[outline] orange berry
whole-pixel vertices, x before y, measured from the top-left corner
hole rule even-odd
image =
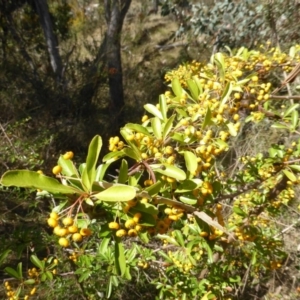
[[[70,233],[74,233],[78,232],[78,227],[74,225],[71,226],[70,227],[69,225],[68,230]]]
[[[83,236],[90,236],[92,233],[93,232],[89,229],[87,228],[83,228],[80,230],[80,234]]]
[[[118,229],[120,230],[117,230],[116,235],[118,237],[123,237],[127,235],[127,234],[126,230],[122,229]]]

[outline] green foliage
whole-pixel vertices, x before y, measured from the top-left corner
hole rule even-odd
[[[143,107],[148,114],[142,117],[142,124],[127,123],[120,131],[124,141],[118,135],[109,139],[109,153],[104,156],[102,164],[98,165],[102,141],[101,136],[95,136],[89,146],[85,163],[77,165],[73,161],[73,153],[69,152],[59,157],[57,165],[53,169],[56,179],[31,171],[23,170],[7,171],[1,178],[1,185],[39,189],[37,195],[52,197],[57,201],[47,221],[58,239],[58,244],[66,250],[62,253],[58,247],[43,261],[35,254],[30,257],[34,267],[26,277],[20,262],[15,269],[7,266],[4,271],[20,282],[14,289],[6,282],[5,289],[19,298],[47,287],[47,282],[52,281],[56,286],[56,273],[72,272],[84,296],[93,299],[98,296],[114,299],[114,291],[119,291],[136,280],[145,287],[146,280],[158,290],[157,299],[232,299],[236,297],[248,297],[252,292],[251,285],[268,278],[274,271],[280,269],[286,258],[280,231],[276,220],[291,203],[295,196],[295,189],[299,183],[299,129],[298,106],[287,101],[297,96],[277,96],[278,89],[272,87],[273,75],[291,69],[300,62],[298,44],[287,54],[267,46],[260,51],[241,48],[236,51],[215,54],[206,66],[195,62],[168,73],[165,78],[170,82],[170,90],[161,95],[157,105],[147,104]],[[267,120],[269,130],[282,130],[294,136],[287,145],[271,144],[268,153],[254,153],[237,157],[237,165],[232,169],[226,165],[224,158],[242,134],[246,124],[256,124]],[[112,178],[108,170],[118,162],[120,167]],[[284,105],[278,105],[275,99],[280,99]],[[4,259],[8,254],[7,250],[2,255]],[[35,284],[34,288],[25,286]]]

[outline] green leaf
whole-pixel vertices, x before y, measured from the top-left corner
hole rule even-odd
[[[139,124],[129,123],[128,122],[125,126],[125,128],[128,128],[136,132],[142,133],[147,136],[151,136],[151,134],[147,129],[147,128]]]
[[[17,266],[17,271],[18,273],[20,278],[22,279],[23,277],[22,266],[22,262],[19,262]]]
[[[15,278],[19,280],[23,279],[22,278],[17,271],[10,267],[6,267],[4,270],[6,273]]]
[[[207,126],[211,124],[212,115],[211,112],[210,108],[208,106],[207,111],[202,125],[202,129],[203,129]]]
[[[172,115],[167,121],[165,124],[163,131],[163,139],[165,139],[167,137],[171,130],[173,126],[173,122],[175,118],[175,115]]]
[[[126,261],[124,253],[124,248],[120,238],[116,237],[115,244],[115,265],[117,272],[118,275],[122,276],[125,274],[126,270]]]
[[[176,239],[168,235],[164,234],[157,234],[157,238],[162,239],[160,240],[165,240],[170,244],[172,244],[176,246],[180,246],[178,242],[177,243]]]
[[[197,203],[197,199],[191,195],[190,197],[182,196],[179,197],[179,200],[184,203],[187,204],[191,205],[195,205]]]
[[[154,196],[159,193],[162,186],[162,183],[159,181],[158,181],[154,184],[153,184],[145,189],[146,192],[148,192],[149,196]]]
[[[8,249],[8,250],[3,251],[0,256],[0,266],[3,264],[9,254],[12,250]]]
[[[155,206],[149,203],[144,203],[138,202],[135,206],[130,209],[130,212],[134,213],[136,212],[140,212],[148,214],[153,216],[158,214],[158,208]]]
[[[296,171],[300,172],[300,165],[289,165],[290,168]]]
[[[102,181],[105,175],[106,171],[110,165],[110,163],[105,163],[107,164],[102,164],[98,166],[96,172],[95,181]]]
[[[128,179],[128,162],[124,159],[123,158],[119,172],[118,181],[118,183],[123,184],[125,184]]]
[[[36,280],[34,279],[28,279],[24,281],[24,284],[29,285],[35,284],[36,282]]]
[[[140,153],[130,148],[125,148],[122,150],[125,155],[137,161],[140,161],[141,159]]]
[[[160,119],[156,117],[154,117],[153,119],[152,117],[151,123],[153,131],[154,134],[156,138],[161,139],[162,137],[162,125]]]
[[[45,272],[45,273],[47,277],[49,280],[53,280],[53,276],[52,272],[48,271]]]
[[[285,169],[284,168],[283,172],[289,180],[293,182],[297,181],[297,177],[291,172]]]
[[[38,173],[33,171],[23,170],[14,170],[12,171],[8,171],[4,173],[1,179],[1,184],[4,186],[14,186],[28,188],[33,188],[38,189],[45,190],[51,193],[58,194],[56,193],[68,194],[72,194],[80,191],[72,187],[64,185],[59,182],[55,179]]]
[[[136,192],[135,188],[130,186],[124,185],[118,185],[120,184],[109,187],[108,189],[94,195],[92,196],[99,200],[107,202],[124,202],[129,201],[135,198],[136,194]]]
[[[230,136],[235,136],[233,137],[237,136],[237,129],[235,128],[233,123],[230,123],[226,124],[229,130],[229,133],[232,135]]]
[[[291,114],[292,129],[295,130],[297,127],[298,126],[299,114],[297,110],[293,110]]]
[[[229,82],[227,83],[222,95],[221,96],[221,105],[227,104],[226,103],[229,98],[232,91],[232,84]]]
[[[197,178],[193,178],[195,179],[186,180],[181,183],[177,188],[175,191],[175,193],[183,193],[188,192],[194,190],[202,185],[202,180]]]
[[[184,151],[184,157],[187,170],[192,174],[194,174],[196,171],[198,166],[197,159],[196,155],[193,152],[189,151]]]
[[[190,79],[189,80],[188,78],[187,83],[189,90],[191,93],[192,98],[197,101],[199,96],[199,90],[197,85],[194,80]]]
[[[159,96],[159,100],[160,110],[162,114],[164,120],[168,119],[167,118],[167,109],[168,111],[167,102],[164,94],[162,94]]]
[[[162,114],[160,110],[156,109],[158,108],[152,104],[146,104],[145,106],[144,104],[144,109],[150,113],[154,116],[155,116],[162,120],[164,119]]]
[[[172,165],[164,164],[152,164],[154,165],[150,165],[151,169],[155,172],[162,174],[166,176],[174,178],[177,180],[184,180],[186,179],[186,175],[184,171],[177,167]]]
[[[92,140],[89,146],[88,152],[86,160],[86,166],[84,170],[83,169],[82,180],[83,184],[88,192],[89,190],[90,192],[93,182],[95,181],[96,175],[96,166],[102,146],[102,140],[100,136],[96,135]]]
[[[184,247],[185,246],[184,239],[184,238],[180,230],[175,230],[172,232],[172,236],[174,237],[181,247]]]
[[[44,269],[44,262],[43,262],[40,260],[39,259],[36,255],[31,255],[30,258],[31,262],[37,267],[42,270]]]
[[[245,212],[240,208],[236,206],[233,206],[233,210],[235,214],[236,213],[238,215],[243,216],[241,217],[246,217],[247,215],[247,213]]]
[[[172,81],[171,86],[172,84],[172,89],[174,93],[177,97],[181,97],[183,92],[183,90],[181,86],[180,82],[178,78],[174,78]]]
[[[289,129],[289,127],[287,125],[279,123],[274,123],[276,124],[272,124],[271,127],[271,128],[284,129]]]
[[[110,152],[103,157],[102,161],[109,165],[111,165],[109,164],[124,156],[124,149],[120,151],[118,151]],[[97,171],[96,174],[95,179],[96,181],[97,175]]]
[[[284,113],[284,117],[290,116],[289,115],[295,110],[299,107],[299,106],[298,102],[297,104],[294,104],[287,108],[287,109]]]
[[[66,176],[70,177],[75,176],[75,177],[79,177],[78,171],[74,165],[72,160],[67,160],[63,158],[63,155],[60,155],[58,162],[58,166],[59,164],[62,168],[62,172],[61,173]]]
[[[214,55],[214,61],[216,64],[218,68],[219,72],[220,79],[223,81],[225,76],[225,62],[224,57],[222,53],[219,52]]]

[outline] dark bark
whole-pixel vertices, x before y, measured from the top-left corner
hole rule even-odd
[[[53,27],[48,7],[47,0],[34,0],[35,7],[37,12],[39,16],[40,22],[43,29],[46,42],[51,66],[54,73],[59,83],[62,79],[62,73],[63,67],[59,51],[58,41],[56,35],[54,34]]]
[[[121,33],[124,19],[129,8],[132,0],[104,0],[105,10],[105,16],[107,24],[106,41],[106,52],[105,56],[107,64],[109,81],[109,86],[111,101],[111,108],[112,114],[116,117],[116,121],[121,119],[121,112],[124,106],[123,79],[121,59]]]

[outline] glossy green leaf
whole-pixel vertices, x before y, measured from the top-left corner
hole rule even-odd
[[[102,164],[97,167],[96,172],[95,181],[102,181],[108,168],[110,165],[110,163],[105,163],[107,164]]]
[[[10,267],[6,267],[4,270],[5,272],[14,278],[18,279],[19,280],[23,279],[22,278],[17,271]]]
[[[284,117],[290,116],[289,115],[295,110],[299,107],[299,106],[298,102],[297,104],[294,104],[288,107],[286,111],[284,113]]]
[[[230,123],[226,124],[229,130],[230,135],[235,137],[236,135],[237,137],[237,129],[235,128],[233,123]]]
[[[157,139],[161,139],[162,137],[162,125],[160,119],[156,117],[155,117],[151,119],[151,124],[153,131],[154,134]]]
[[[106,254],[111,238],[109,237],[105,237],[107,238],[103,238],[100,245],[98,249],[98,253],[104,255],[105,255],[105,252]]]
[[[94,195],[92,196],[99,200],[107,202],[124,202],[129,201],[135,198],[136,194],[136,192],[135,188],[130,186],[124,185],[118,185],[120,184],[109,187],[108,189]]]
[[[45,190],[51,193],[57,194],[58,193],[67,194],[71,194],[79,191],[72,187],[64,185],[55,179],[38,173],[33,171],[25,170],[14,170],[12,171],[8,171],[4,173],[1,179],[1,184],[4,186],[14,186],[28,188],[33,188],[38,189]]]
[[[19,262],[17,266],[17,270],[18,274],[21,279],[23,278],[22,263],[23,262]]]
[[[154,184],[153,184],[145,189],[145,190],[149,195],[150,196],[154,196],[159,193],[162,186],[162,183],[159,181],[158,181]]]
[[[155,206],[149,203],[146,203],[138,202],[135,206],[131,208],[130,212],[134,213],[136,212],[140,212],[148,214],[153,216],[158,214],[158,208]]]
[[[167,109],[168,111],[167,102],[164,94],[162,94],[159,96],[159,100],[160,110],[162,114],[164,120],[168,119],[167,118]]]
[[[145,106],[144,104],[144,109],[150,113],[154,116],[157,117],[162,120],[164,119],[162,114],[160,110],[155,106],[152,104],[146,104]]]
[[[135,146],[135,142],[132,139],[133,133],[129,128],[125,128],[125,127],[121,129],[120,132],[123,137],[132,150],[136,153],[139,153],[139,151],[136,145]],[[123,150],[125,150],[124,148]]]
[[[181,247],[184,247],[184,245],[185,247],[184,238],[181,231],[179,230],[174,230],[172,233],[172,235],[176,240]]]
[[[184,171],[177,167],[172,165],[164,164],[154,164],[150,165],[151,169],[155,172],[157,172],[166,176],[168,176],[176,179],[177,180],[184,180],[186,179],[186,175]]]
[[[286,169],[284,169],[283,172],[289,180],[293,182],[297,181],[297,177],[294,175],[295,174]]]
[[[247,213],[246,213],[240,208],[236,206],[233,206],[233,212],[237,214],[238,215],[243,216],[241,217],[246,217],[247,215]]]
[[[181,86],[180,81],[178,78],[174,78],[172,81],[171,85],[172,87],[172,89],[174,93],[177,97],[181,97],[183,93],[183,90]]]
[[[122,276],[125,274],[126,268],[126,261],[124,253],[124,249],[123,244],[120,238],[116,237],[115,244],[115,265],[117,272],[118,275]]]
[[[199,90],[197,85],[194,80],[190,79],[189,80],[188,78],[187,83],[189,90],[191,93],[192,98],[196,101],[198,100],[199,94]]]
[[[47,270],[45,273],[47,277],[49,280],[53,280],[53,276],[52,272],[51,272]]]
[[[120,167],[118,179],[118,183],[123,184],[125,184],[128,179],[128,162],[124,159],[123,159]]]
[[[272,128],[283,129],[289,129],[289,127],[287,125],[279,123],[276,123],[271,125]]]
[[[197,203],[197,199],[196,198],[191,196],[189,197],[184,196],[180,196],[179,199],[181,202],[186,203],[184,204],[195,205]]]
[[[104,156],[102,161],[108,164],[109,164],[124,156],[124,150],[123,152],[124,148],[122,151],[118,151],[110,152]],[[95,179],[96,181],[97,175],[97,171],[96,174]]]
[[[211,122],[212,116],[211,111],[209,107],[208,106],[207,111],[202,125],[202,129],[203,129],[207,126],[211,124],[212,120]]]
[[[136,151],[131,148],[124,148],[122,151],[125,155],[137,161],[141,161],[142,160],[141,157],[140,153]]]
[[[100,136],[96,135],[92,140],[89,146],[88,152],[86,160],[86,166],[84,170],[83,169],[82,180],[83,184],[88,192],[89,190],[90,192],[93,182],[95,181],[96,175],[96,166],[102,146],[102,140]]]
[[[300,172],[300,165],[289,165],[290,168],[296,171]]]
[[[94,203],[90,198],[86,198],[85,201],[86,204],[90,206],[94,206]]]
[[[135,132],[141,133],[147,136],[151,136],[151,134],[147,129],[147,128],[139,124],[132,123],[128,123],[125,125],[125,129],[126,128],[130,129]]]
[[[2,251],[1,255],[0,256],[0,266],[3,264],[7,257],[10,253],[12,250],[8,249],[9,250]]]
[[[226,103],[228,100],[231,94],[232,90],[232,85],[229,81],[226,85],[224,90],[221,96],[221,105],[227,104]]]
[[[34,279],[28,279],[24,281],[24,284],[28,285],[32,285],[36,283],[36,280]]]
[[[31,255],[30,258],[31,262],[37,267],[42,270],[44,269],[44,262],[39,259],[36,255]]]
[[[189,151],[184,151],[184,157],[187,170],[192,174],[194,174],[196,171],[198,166],[197,159],[196,155],[193,152]]]
[[[162,239],[160,240],[165,240],[170,244],[177,246],[180,246],[176,239],[168,235],[164,234],[157,234],[157,238]]]
[[[299,114],[297,110],[293,110],[291,114],[291,117],[292,127],[294,131],[297,127],[298,126]]]
[[[181,183],[177,188],[175,191],[175,193],[183,193],[187,192],[192,191],[197,188],[201,186],[203,181],[202,180],[198,178],[193,178],[195,179],[186,180]]]
[[[165,124],[163,131],[163,138],[165,139],[167,137],[171,130],[173,126],[173,122],[175,118],[175,115],[172,115],[167,121]]]
[[[224,57],[222,53],[219,52],[214,55],[214,61],[216,64],[218,68],[219,74],[220,79],[223,81],[225,76],[225,62]]]
[[[58,166],[59,164],[62,168],[62,172],[61,173],[66,176],[70,177],[72,176],[79,177],[78,171],[77,170],[72,160],[67,160],[63,158],[63,155],[60,155],[58,162]]]

